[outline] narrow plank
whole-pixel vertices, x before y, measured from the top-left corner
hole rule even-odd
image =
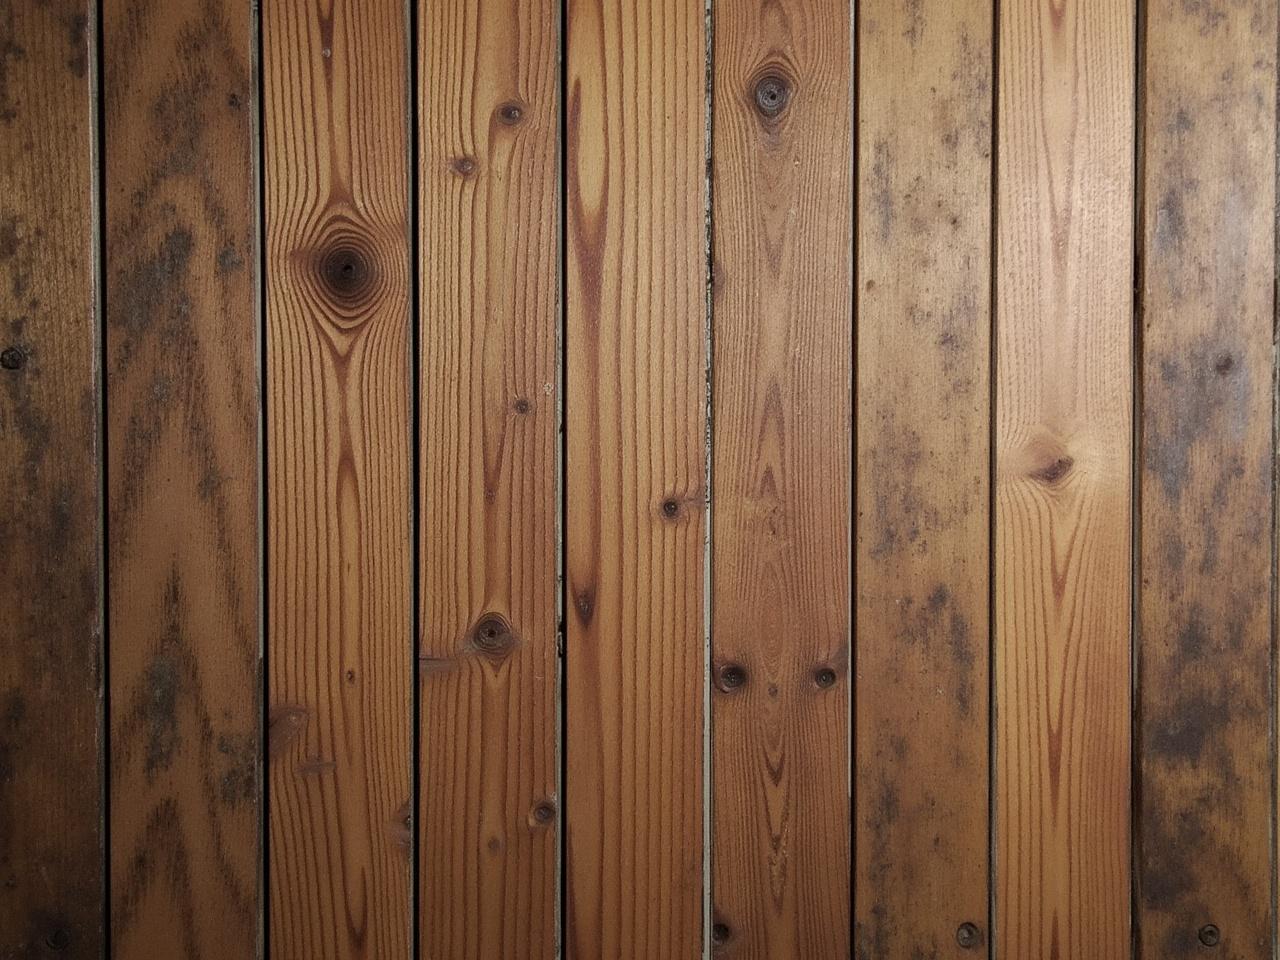
[[[849,689],[849,617],[852,334],[852,137],[850,5],[842,0],[790,0],[765,6],[745,0],[728,0],[715,7],[713,137],[714,365],[712,635],[713,943],[723,956],[847,958],[850,930]]]
[[[110,608],[112,954],[119,958],[151,958],[160,942],[187,956],[252,957],[258,937],[259,589],[257,344],[252,127],[251,15],[239,1],[108,0],[103,9],[105,162],[108,484],[108,585],[116,601]]]
[[[1006,957],[1122,958],[1130,955],[1130,703],[1132,282],[1135,3],[1042,0],[999,7],[995,568],[996,782],[996,955]]]
[[[1152,0],[1146,11],[1144,118],[1142,332],[1140,688],[1139,956],[1153,960],[1200,956],[1214,939],[1222,955],[1245,960],[1272,958],[1272,790],[1271,611],[1274,449],[1272,436],[1277,6],[1275,0],[1194,6],[1168,0]]]
[[[267,392],[269,933],[272,955],[284,958],[407,958],[410,938],[411,602],[410,365],[407,16],[401,0],[278,0],[263,7],[264,133],[267,299]]]
[[[567,7],[566,114],[567,287],[566,508],[566,954],[576,958],[687,958],[702,947],[703,849],[705,444],[705,32],[702,0],[633,6],[602,0],[570,0]]]
[[[101,535],[98,348],[95,296],[94,108],[92,98],[93,5],[82,0],[0,4],[0,439],[5,447],[0,466],[0,609],[4,610],[0,632],[0,957],[97,958],[104,952],[101,716]]]
[[[549,0],[454,0],[420,5],[421,466],[420,639],[421,761],[421,938],[425,957],[549,959],[555,957],[558,821],[556,751],[557,623],[556,486],[558,277],[558,11]]]
[[[989,956],[989,471],[993,42],[993,2],[867,0],[861,7],[859,24],[858,413],[855,812],[855,946],[858,959]]]

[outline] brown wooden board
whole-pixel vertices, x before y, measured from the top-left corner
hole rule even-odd
[[[607,0],[569,0],[566,10],[567,397],[566,404],[566,848],[565,951],[572,959],[695,957],[703,941],[703,849],[705,450],[705,32],[702,0],[682,0],[636,9]]]
[[[850,955],[849,709],[852,270],[853,215],[850,5],[842,0],[789,0],[765,7],[745,0],[724,0],[714,12],[712,168],[714,282],[712,616],[713,945],[716,956],[842,958]]]
[[[989,469],[993,60],[992,2],[868,0],[860,7],[857,331],[858,399],[855,840],[855,946],[858,959],[900,958],[989,956]]]
[[[996,956],[1013,958],[1069,957],[1085,960],[1130,957],[1130,672],[1132,433],[1132,264],[1136,4],[1125,2],[1005,3],[999,6],[996,321],[995,671],[996,697],[995,753]]]
[[[1141,586],[1138,613],[1140,698],[1139,955],[1146,960],[1205,956],[1209,939],[1223,957],[1256,960],[1273,957],[1272,804],[1271,596],[1273,571],[1273,362],[1277,4],[1272,0],[1243,4],[1194,5],[1154,0],[1146,10],[1142,202]]]
[[[421,392],[420,664],[421,736],[421,934],[423,957],[549,959],[555,956],[557,880],[557,592],[558,230],[558,7],[547,0],[466,0],[458,3],[423,2],[419,8]]]
[[[253,957],[259,929],[259,713],[258,340],[252,130],[251,14],[242,2],[108,0],[103,9],[103,93],[105,128],[107,471],[110,680],[112,956],[151,959],[162,942],[184,956]]]
[[[96,244],[93,79],[93,4],[74,1],[0,3],[0,490],[0,784],[0,957],[99,958],[104,950],[101,693],[102,628],[98,325],[95,309]]]
[[[265,251],[267,291],[267,474],[269,942],[273,958],[396,958],[409,956],[411,821],[411,547],[410,314],[407,15],[401,0],[277,0],[263,6]]]

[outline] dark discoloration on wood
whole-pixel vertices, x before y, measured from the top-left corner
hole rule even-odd
[[[1141,449],[1142,565],[1139,623],[1141,802],[1137,824],[1140,954],[1142,960],[1180,960],[1209,954],[1201,932],[1210,923],[1217,928],[1216,954],[1240,959],[1270,957],[1276,913],[1271,897],[1273,759],[1268,744],[1275,708],[1271,693],[1272,482],[1273,274],[1274,270],[1277,4],[1206,0],[1158,0],[1147,11],[1145,117],[1143,344]]]
[[[72,26],[86,22],[90,5],[69,0],[0,4],[0,347],[6,351],[0,375],[0,632],[0,957],[100,958],[104,944],[101,810],[100,661],[101,652],[98,398],[94,304],[93,153],[94,114],[86,69],[89,40]]]

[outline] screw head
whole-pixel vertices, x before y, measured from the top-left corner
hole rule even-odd
[[[520,104],[513,102],[508,102],[499,107],[498,112],[499,118],[503,124],[510,126],[518,124],[523,119],[523,110]]]
[[[722,666],[719,671],[719,676],[721,687],[727,690],[739,688],[746,683],[746,671],[741,665],[734,663],[729,663]]]
[[[48,948],[55,951],[63,951],[70,945],[71,941],[70,933],[64,927],[57,927],[48,934],[45,939],[45,943]]]
[[[774,117],[781,113],[786,106],[790,95],[790,88],[785,78],[776,74],[768,74],[757,81],[754,91],[754,97],[757,108],[767,117]]]
[[[711,934],[713,944],[718,945],[723,945],[729,941],[731,934],[731,930],[727,924],[722,922],[717,922],[713,924]]]
[[[981,941],[981,934],[977,926],[970,922],[964,922],[957,928],[956,935],[956,940],[958,945],[963,948],[968,949],[978,946]]]
[[[7,370],[18,370],[23,366],[25,359],[23,352],[19,349],[14,347],[9,347],[0,352],[0,366]]]
[[[1198,938],[1201,944],[1207,947],[1216,947],[1221,941],[1221,936],[1219,928],[1213,924],[1205,924],[1198,932]]]
[[[538,822],[544,824],[549,823],[555,818],[555,807],[548,801],[542,801],[535,806],[533,812],[534,819]]]
[[[677,516],[679,512],[679,504],[674,498],[669,498],[663,501],[661,509],[664,515],[668,518],[673,518]]]
[[[821,667],[814,673],[814,680],[818,687],[826,689],[833,686],[837,680],[837,675],[834,669],[830,667]]]

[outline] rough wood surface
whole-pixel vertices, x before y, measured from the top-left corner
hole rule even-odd
[[[411,623],[410,339],[407,16],[400,0],[276,0],[263,6],[267,308],[267,387],[269,936],[274,958],[400,958],[410,954]]]
[[[715,6],[713,145],[714,348],[712,597],[713,943],[717,956],[846,958],[850,937],[849,747],[852,220],[851,7],[842,0],[791,0],[764,6],[745,0],[727,0]]]
[[[1134,162],[1134,2],[1001,3],[999,27],[995,565],[996,693],[996,956],[1120,959],[1130,955],[1130,684],[1133,168]]]
[[[555,5],[541,0],[462,0],[420,5],[419,57],[421,236],[421,661],[421,936],[424,957],[529,960],[556,956],[558,805],[556,794],[557,577],[558,243],[558,31]]]
[[[1138,815],[1140,956],[1146,960],[1175,960],[1208,954],[1203,937],[1216,938],[1221,956],[1249,960],[1271,958],[1275,916],[1272,901],[1271,611],[1274,449],[1272,436],[1277,4],[1272,0],[1241,4],[1189,4],[1158,0],[1147,5],[1142,243],[1141,585],[1139,623],[1141,808]]]
[[[180,957],[252,957],[258,937],[259,590],[257,321],[250,53],[252,18],[240,2],[108,0],[104,7],[106,306],[108,584],[115,602],[110,606],[112,955],[148,959],[162,942]]]
[[[678,0],[637,10],[605,0],[570,0],[567,8],[566,115],[567,232],[566,563],[566,955],[573,958],[683,958],[696,955],[703,941],[703,786],[705,450],[705,38],[702,0]]]
[[[870,0],[861,5],[859,34],[858,413],[855,819],[855,946],[858,959],[989,956],[989,432],[993,65],[992,2]]]
[[[91,97],[92,5],[74,0],[0,3],[0,450],[0,743],[0,958],[99,958],[104,948],[103,923],[101,701],[101,536],[98,335],[95,313],[94,112]]]

